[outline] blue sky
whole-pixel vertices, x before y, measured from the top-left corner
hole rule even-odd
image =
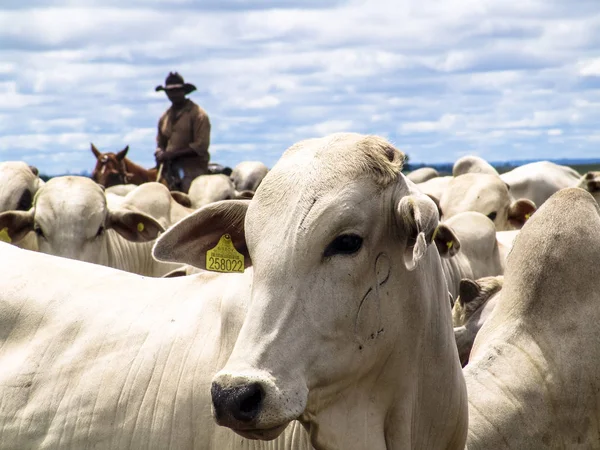
[[[0,18],[0,160],[24,160],[50,174],[91,170],[95,161],[89,149],[90,141],[103,151],[116,151],[129,144],[129,157],[145,166],[152,167],[157,118],[169,106],[164,94],[153,91],[170,71],[178,71],[199,89],[189,96],[207,111],[212,121],[211,160],[232,166],[243,160],[261,160],[271,167],[286,148],[299,140],[340,131],[353,131],[383,135],[417,162],[450,162],[465,154],[476,154],[490,160],[600,156],[600,8],[597,0],[386,0],[362,1],[306,0],[267,0],[248,2],[237,0],[132,0],[26,1],[3,0]]]

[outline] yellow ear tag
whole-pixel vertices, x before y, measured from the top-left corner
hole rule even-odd
[[[229,234],[223,234],[216,246],[212,249],[207,251],[206,256],[206,269],[211,271],[229,273],[237,272],[242,274],[244,271],[244,256],[235,249]]]
[[[144,230],[144,224],[140,222],[140,223],[137,224],[137,228],[138,232],[143,232]]]
[[[531,214],[529,213],[524,216],[526,221],[527,220],[531,217]]]
[[[12,242],[12,240],[9,235],[7,226],[1,230],[0,231],[0,241],[10,243]]]
[[[453,245],[453,241],[448,241],[446,244],[449,251],[451,249]]]

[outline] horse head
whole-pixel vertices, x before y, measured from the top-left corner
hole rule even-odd
[[[101,153],[92,142],[91,150],[96,158],[96,165],[91,176],[94,181],[106,188],[112,186],[120,184],[129,184],[132,174],[128,172],[125,159],[130,146],[127,146],[122,150],[116,153],[109,152],[107,153]]]

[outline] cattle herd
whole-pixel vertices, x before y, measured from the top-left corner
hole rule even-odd
[[[156,172],[137,180],[134,165],[125,165],[126,150],[108,157],[93,148],[98,164],[93,177],[64,176],[42,181],[36,169],[23,162],[0,162],[0,348],[0,449],[72,449],[331,450],[600,448],[600,277],[597,270],[600,251],[600,172],[582,173],[547,161],[523,165],[502,175],[476,155],[457,160],[451,176],[440,176],[432,167],[402,174],[404,155],[382,137],[340,132],[327,137],[304,140],[288,148],[270,171],[260,162],[244,162],[229,172],[198,176],[187,194],[169,191]],[[120,183],[95,182],[100,174]]]

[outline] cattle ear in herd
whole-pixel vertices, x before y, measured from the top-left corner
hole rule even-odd
[[[396,210],[397,219],[406,234],[407,242],[404,257],[405,266],[410,271],[414,270],[418,262],[425,254],[434,232],[438,224],[439,216],[437,208],[434,202],[425,194],[406,196],[401,199]]]
[[[31,171],[34,175],[39,176],[39,172],[38,168],[32,165],[29,165],[29,167]]]
[[[600,172],[588,172],[584,175],[583,180],[578,186],[587,190],[591,193],[595,193],[600,191]]]
[[[441,257],[452,257],[458,253],[460,249],[460,242],[458,238],[450,227],[445,224],[439,224],[434,233],[433,238],[435,244]]]
[[[461,306],[471,302],[478,296],[480,292],[480,288],[479,284],[475,281],[467,278],[460,279],[459,288],[459,296],[457,300]]]
[[[525,199],[519,199],[511,204],[508,210],[508,219],[510,224],[517,229],[521,229],[525,223],[536,210],[536,206],[531,200]]]
[[[19,241],[29,232],[33,230],[34,220],[34,210],[30,209],[29,211],[7,211],[0,214],[0,241],[10,242]]]
[[[108,215],[107,228],[114,230],[127,240],[134,242],[146,242],[156,239],[160,233],[165,231],[161,224],[151,217],[142,213],[118,209],[120,210],[110,210]]]
[[[206,253],[217,245],[224,234],[229,234],[233,245],[237,251],[244,256],[244,266],[248,267],[252,265],[246,244],[244,223],[249,200],[224,200],[207,205],[199,209],[195,212],[181,220],[166,231],[156,242],[153,249],[153,255],[155,259],[165,262],[172,262],[188,264],[197,268],[206,269]]]
[[[129,146],[127,146],[122,150],[115,154],[117,155],[116,156],[117,160],[122,161],[126,156],[129,149]]]
[[[254,191],[248,190],[245,190],[241,191],[236,191],[235,198],[238,199],[252,199],[254,195]]]
[[[170,194],[173,199],[174,200],[179,204],[185,207],[191,208],[192,207],[192,203],[191,199],[188,194],[178,191],[170,191]]]
[[[91,150],[95,157],[98,159],[100,158],[102,154],[101,153],[95,146],[92,142],[91,145]]]

